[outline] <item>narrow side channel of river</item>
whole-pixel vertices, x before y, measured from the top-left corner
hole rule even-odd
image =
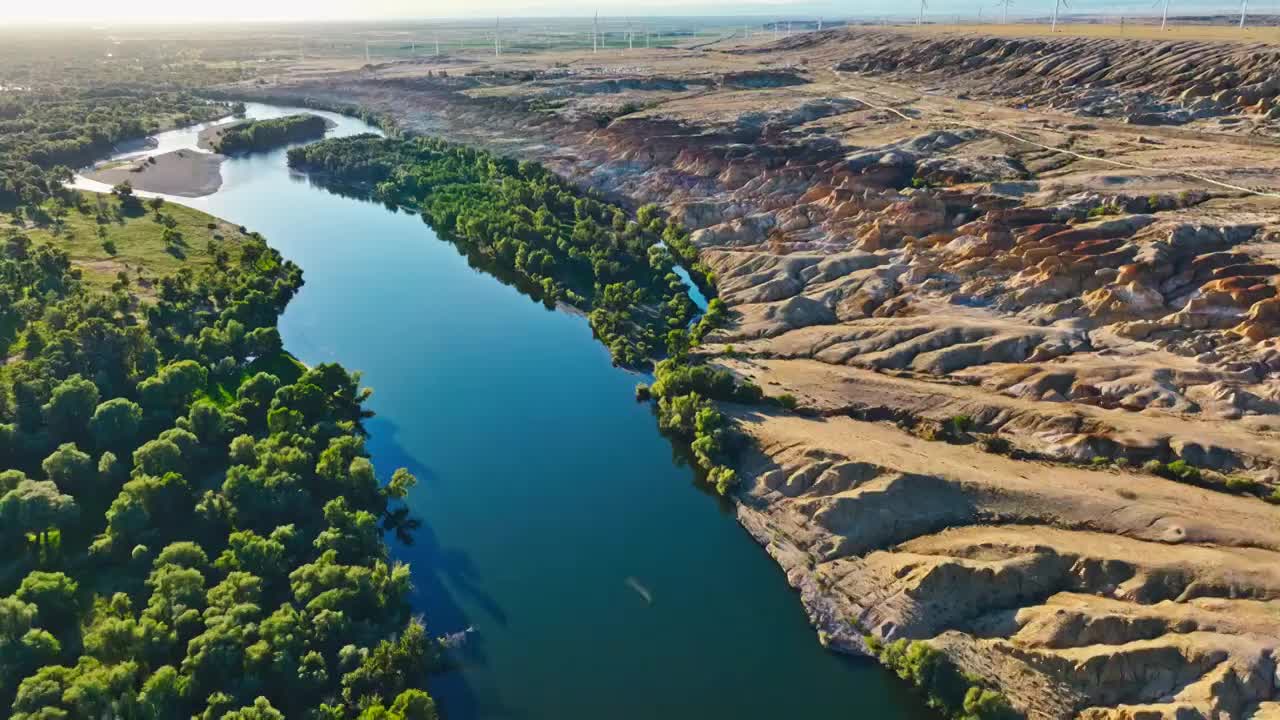
[[[470,265],[417,217],[326,192],[287,170],[284,150],[227,160],[221,190],[207,198],[169,198],[256,230],[304,269],[306,284],[280,321],[286,347],[309,364],[332,360],[364,372],[364,383],[374,388],[368,445],[382,474],[405,465],[421,479],[410,506],[425,522],[414,546],[393,545],[394,556],[412,565],[416,587],[414,603],[436,635],[470,628],[462,668],[433,680],[433,690],[450,720],[517,718],[528,720],[723,720],[847,718],[914,720],[934,717],[900,681],[873,663],[824,652],[780,570],[736,523],[721,501],[696,486],[690,469],[678,466],[648,407],[631,399],[638,377],[614,368],[582,317],[548,309]],[[159,151],[195,146],[197,128],[163,134]],[[359,120],[326,114],[338,123],[331,135],[374,131]],[[279,116],[293,109],[249,104],[250,117]]]

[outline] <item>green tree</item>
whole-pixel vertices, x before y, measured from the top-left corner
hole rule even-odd
[[[409,689],[400,693],[392,704],[391,711],[396,717],[406,720],[437,720],[438,716],[435,703],[429,694],[424,691],[416,689]]]
[[[99,390],[94,383],[78,375],[74,375],[55,386],[49,401],[43,408],[45,418],[51,433],[58,439],[78,439],[85,433],[100,399]]]
[[[969,689],[963,701],[964,720],[1016,720],[1020,717],[1009,704],[1004,696],[994,691],[974,686]]]
[[[36,605],[13,596],[0,597],[0,687],[4,686],[5,682],[16,674],[15,667],[23,658],[22,639],[36,624],[38,609]]]
[[[230,444],[229,457],[232,464],[251,466],[255,466],[259,463],[256,454],[256,442],[252,436],[248,435],[239,435],[232,440]]]
[[[433,664],[434,659],[424,625],[411,621],[396,641],[383,641],[361,662],[360,666],[343,676],[342,681],[344,699],[350,705],[355,705],[359,699],[372,696],[391,697],[419,684]]]
[[[0,498],[0,532],[38,534],[42,543],[49,530],[68,528],[79,518],[79,508],[73,498],[60,492],[54,483],[24,480],[15,488]]]
[[[157,568],[163,566],[170,565],[197,570],[203,572],[209,567],[208,555],[200,545],[192,541],[179,541],[167,545],[155,559],[153,566]]]
[[[221,720],[284,720],[285,716],[274,708],[266,698],[261,696],[255,699],[253,705],[229,712],[222,716]]]
[[[225,572],[242,570],[262,578],[282,578],[288,574],[289,564],[289,555],[286,541],[291,541],[295,533],[293,526],[281,526],[268,537],[263,537],[250,530],[243,530],[232,533],[228,539],[228,546],[219,557],[216,563],[217,568]]]
[[[389,497],[402,500],[407,497],[411,490],[417,485],[417,478],[405,468],[398,468],[393,474],[385,489],[385,494]]]
[[[158,439],[147,442],[136,450],[133,454],[133,461],[136,473],[158,476],[174,472],[181,472],[185,465],[181,450],[175,443],[169,440]]]
[[[283,343],[278,330],[274,327],[263,327],[250,331],[245,338],[246,350],[248,354],[257,357],[272,357],[280,354],[283,350]]]
[[[124,398],[114,398],[97,406],[90,421],[90,430],[96,445],[99,449],[125,451],[132,449],[138,437],[142,425],[143,415],[141,406]]]
[[[381,541],[381,531],[376,516],[366,511],[351,511],[345,498],[340,496],[326,504],[324,511],[325,520],[329,523],[329,527],[318,535],[315,541],[315,547],[322,552],[332,550],[337,553],[337,559],[341,562],[358,562],[363,558],[378,557],[384,555],[384,546]]]
[[[166,720],[183,716],[182,710],[187,706],[189,690],[189,680],[178,672],[173,666],[166,665],[158,668],[147,679],[138,698],[138,704],[142,712],[142,717],[148,720]]]
[[[56,484],[61,491],[74,496],[91,494],[97,485],[98,473],[91,457],[77,448],[73,443],[64,443],[42,462],[42,468],[47,478]]]
[[[178,411],[187,403],[195,392],[205,387],[208,377],[208,371],[193,360],[183,360],[165,366],[155,375],[140,382],[138,388],[144,408]]]
[[[218,406],[207,400],[193,403],[186,419],[186,426],[198,442],[198,446],[207,453],[219,451],[226,446],[227,437],[233,423]]]
[[[78,583],[63,573],[55,572],[33,571],[24,578],[15,594],[17,598],[25,602],[34,604],[38,609],[38,624],[44,628],[62,631],[71,631],[76,623],[80,614],[78,595]]]
[[[120,483],[124,478],[126,470],[114,453],[107,451],[100,456],[98,464],[98,478],[102,485],[116,491]]]
[[[423,690],[410,689],[403,692],[398,695],[390,708],[387,708],[380,703],[373,704],[363,708],[357,720],[437,720],[438,716],[434,700]]]

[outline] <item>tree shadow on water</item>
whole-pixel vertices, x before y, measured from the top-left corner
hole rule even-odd
[[[443,547],[433,529],[425,522],[411,531],[411,544],[391,542],[391,557],[411,565],[413,586],[411,602],[414,612],[425,615],[428,630],[435,636],[451,636],[458,641],[445,655],[454,667],[432,677],[431,690],[445,706],[450,720],[467,720],[480,717],[517,717],[519,713],[503,706],[501,700],[488,694],[481,700],[459,668],[488,665],[488,657],[485,648],[485,626],[506,628],[508,616],[496,599],[485,591],[473,561],[462,549]],[[385,417],[376,417],[364,423],[369,434],[367,445],[382,477],[388,478],[395,469],[404,467],[419,479],[420,489],[439,482],[438,476],[398,440],[399,428]],[[472,619],[458,601],[461,597],[482,611],[484,618]],[[408,504],[413,511],[414,500],[411,492]]]

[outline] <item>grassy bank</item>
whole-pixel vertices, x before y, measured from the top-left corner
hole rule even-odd
[[[73,266],[82,273],[84,281],[93,289],[107,290],[116,282],[120,272],[126,272],[134,281],[141,274],[152,279],[174,273],[183,268],[198,271],[214,265],[219,254],[233,251],[245,237],[238,227],[198,211],[176,204],[141,201],[126,208],[110,195],[86,192],[75,192],[41,204],[38,211],[0,212],[0,225],[7,232],[21,232],[37,243],[46,243],[67,253]]]

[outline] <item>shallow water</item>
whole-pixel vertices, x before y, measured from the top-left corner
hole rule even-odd
[[[283,150],[228,159],[220,191],[204,198],[170,198],[256,230],[304,269],[306,284],[280,321],[285,346],[309,364],[332,360],[364,372],[364,383],[374,388],[368,444],[383,475],[406,465],[421,481],[409,504],[425,524],[413,546],[393,546],[394,555],[414,567],[416,608],[436,635],[462,631],[459,669],[434,679],[431,686],[449,718],[721,720],[843,718],[914,720],[934,717],[902,683],[873,663],[834,656],[821,648],[782,572],[737,524],[724,502],[696,485],[692,471],[676,462],[649,409],[633,400],[633,385],[642,378],[615,368],[581,315],[551,310],[477,269],[416,217],[324,191],[287,169]],[[161,135],[156,152],[194,146],[199,127]],[[326,114],[338,124],[331,136],[374,131],[359,120]],[[278,116],[297,110],[249,104],[250,117]]]

